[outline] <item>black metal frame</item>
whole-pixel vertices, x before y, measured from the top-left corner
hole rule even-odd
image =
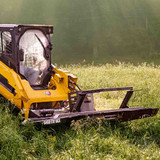
[[[69,100],[70,108],[70,112],[80,112],[80,109],[85,97],[87,96],[85,95],[92,93],[96,93],[110,91],[119,91],[128,90],[121,105],[120,104],[120,108],[128,108],[127,104],[131,97],[133,93],[134,92],[133,87],[121,87],[117,88],[105,88],[101,89],[87,90],[80,91],[69,93]]]

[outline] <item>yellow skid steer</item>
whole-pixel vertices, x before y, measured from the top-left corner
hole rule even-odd
[[[16,106],[18,109],[23,111],[25,116],[25,120],[29,120],[46,125],[58,123],[64,123],[88,117],[96,119],[97,118],[102,118],[108,120],[117,120],[124,121],[138,119],[153,116],[158,112],[158,108],[149,108],[139,107],[129,108],[127,105],[134,91],[132,87],[108,88],[89,90],[81,90],[77,84],[77,78],[68,72],[57,68],[51,64],[51,55],[52,45],[50,39],[50,35],[53,34],[53,26],[47,25],[21,25],[1,24],[0,29],[0,94]],[[94,105],[93,94],[96,93],[110,91],[121,91],[126,90],[126,94],[119,109],[96,111]]]

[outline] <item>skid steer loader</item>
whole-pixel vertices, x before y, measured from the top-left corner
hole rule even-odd
[[[50,39],[50,35],[53,34],[53,26],[45,25],[18,25],[4,24],[0,26],[0,94],[16,106],[20,110],[24,113],[25,121],[29,120],[46,125],[58,123],[64,123],[88,117],[95,119],[102,118],[106,120],[117,120],[124,121],[138,119],[153,116],[157,114],[159,108],[147,108],[141,107],[129,108],[127,104],[134,91],[132,87],[109,88],[89,90],[81,90],[77,84],[77,78],[68,72],[57,68],[51,64],[51,55],[52,45]],[[93,94],[96,93],[110,91],[121,91],[126,90],[126,94],[121,104],[119,109],[96,111],[94,105]]]

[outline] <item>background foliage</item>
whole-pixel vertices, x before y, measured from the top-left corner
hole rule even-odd
[[[100,63],[113,62],[115,59],[123,61],[129,61],[134,63],[141,62],[153,62],[159,65],[160,61],[160,12],[159,8],[160,2],[159,0],[86,0],[22,0],[16,0],[12,1],[8,0],[0,0],[0,23],[4,23],[43,24],[52,24],[55,28],[52,39],[54,46],[53,55],[53,62],[64,64],[65,63],[90,62],[95,61],[93,62]]]

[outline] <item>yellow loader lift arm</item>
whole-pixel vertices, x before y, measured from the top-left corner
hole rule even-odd
[[[87,117],[94,118],[103,118],[107,120],[119,120],[124,121],[153,116],[158,112],[158,108],[147,108],[141,107],[129,108],[127,104],[134,91],[132,87],[108,88],[92,90],[81,90],[78,86],[76,77],[68,72],[57,68],[51,64],[51,55],[52,45],[50,39],[50,35],[53,34],[53,27],[46,25],[0,25],[0,94],[14,104],[15,104],[18,109],[23,111],[26,120],[32,120],[38,123],[42,123],[46,125],[57,123],[63,123]],[[119,109],[100,111],[96,111],[94,105],[93,94],[96,93],[110,91],[118,91],[121,90],[126,90],[127,92]]]

